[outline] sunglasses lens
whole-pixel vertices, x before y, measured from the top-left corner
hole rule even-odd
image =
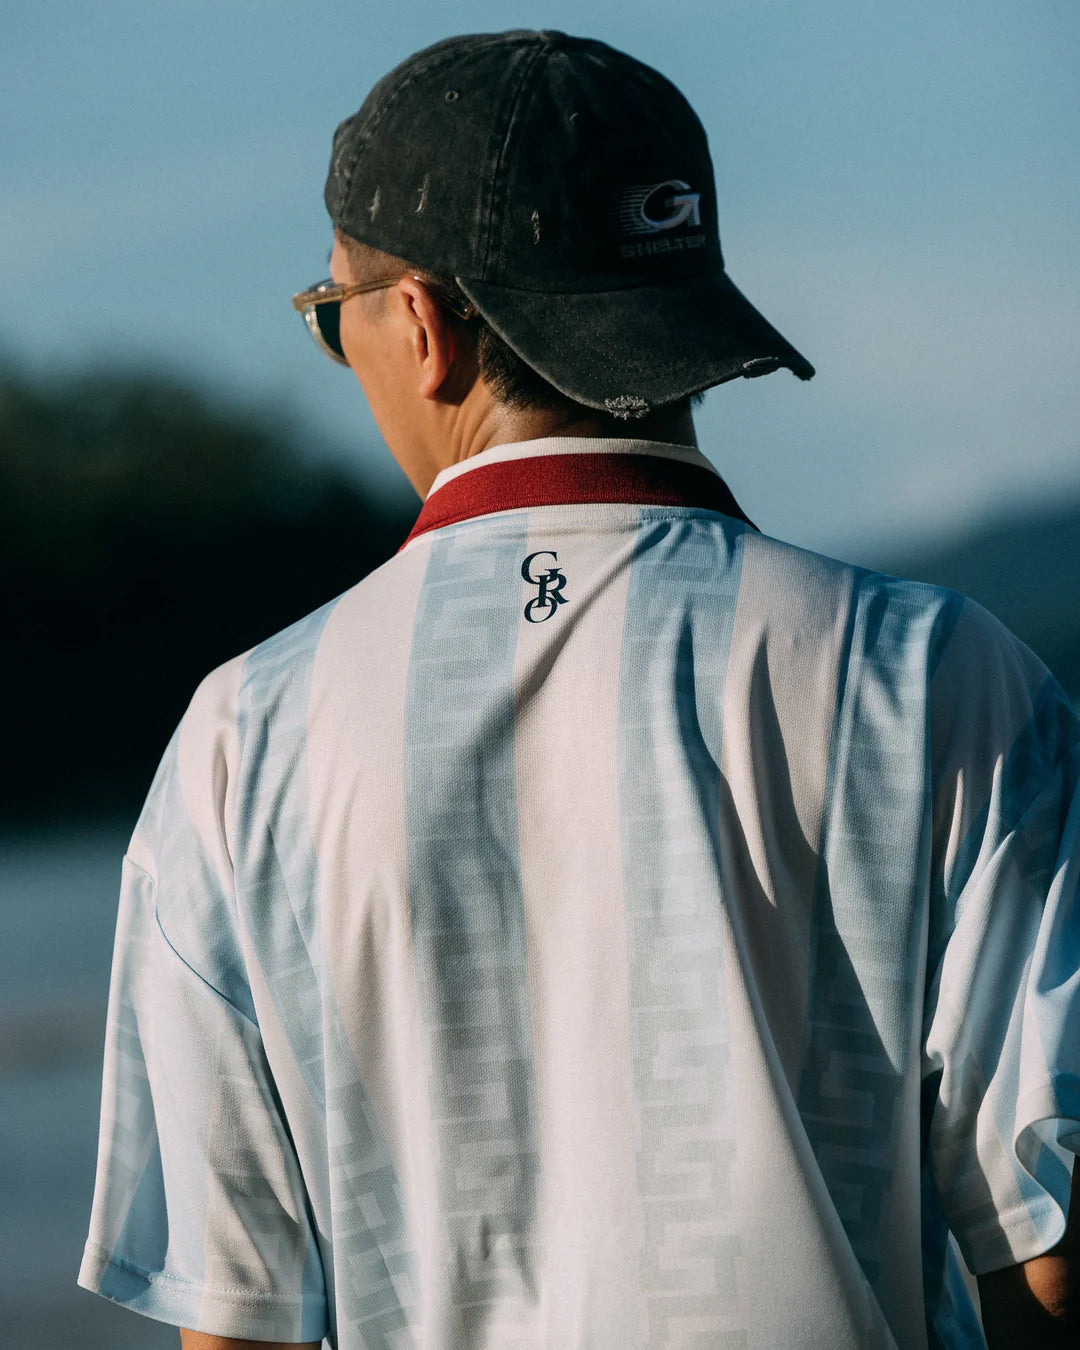
[[[345,360],[340,340],[340,302],[325,302],[314,307],[314,316],[320,338],[329,351],[340,360]]]

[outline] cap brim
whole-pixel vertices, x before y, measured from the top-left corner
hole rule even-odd
[[[456,277],[459,286],[497,333],[530,366],[569,398],[600,410],[613,404],[661,406],[739,376],[752,377],[783,367],[805,380],[814,376],[814,368],[744,297],[724,272],[653,287],[639,287],[588,293],[539,293]]]

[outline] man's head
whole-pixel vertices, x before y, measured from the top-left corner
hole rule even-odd
[[[397,277],[396,284],[353,296],[339,309],[339,340],[346,359],[361,384],[374,417],[391,452],[422,497],[441,468],[489,446],[551,435],[635,437],[681,444],[696,443],[690,409],[705,397],[700,392],[659,408],[632,423],[598,411],[564,395],[529,366],[472,307],[452,277],[445,277],[336,232],[331,259],[331,280],[348,286]]]
[[[601,43],[557,33],[513,32],[452,38],[415,54],[378,82],[359,111],[337,128],[325,198],[335,229],[333,279],[343,282],[402,275],[395,287],[352,297],[341,306],[342,343],[396,455],[392,386],[403,350],[434,359],[421,376],[429,400],[464,411],[466,422],[486,421],[474,390],[488,394],[502,418],[514,411],[566,426],[571,422],[643,436],[687,410],[690,397],[711,385],[787,366],[806,379],[813,369],[740,294],[727,277],[720,248],[711,165],[704,130],[681,93],[655,70]]]
[[[376,422],[396,460],[422,497],[441,468],[491,446],[553,435],[622,437],[627,435],[686,444],[695,444],[690,406],[704,396],[694,395],[652,412],[629,431],[627,423],[568,398],[524,362],[468,303],[454,281],[336,232],[331,259],[331,281],[348,287],[393,278],[393,284],[352,296],[341,305],[337,321],[339,346],[363,389]]]
[[[547,411],[581,415],[589,411],[581,404],[563,394],[535,371],[504,341],[470,303],[452,276],[443,276],[418,264],[386,253],[336,231],[335,237],[348,267],[351,281],[360,282],[397,273],[421,276],[433,287],[437,298],[451,302],[443,307],[449,318],[458,317],[457,329],[466,340],[462,345],[474,354],[477,375],[484,380],[496,402],[511,409],[522,411]],[[385,315],[389,299],[386,291],[379,290],[374,308],[377,316]],[[472,308],[469,318],[461,318],[459,311]]]

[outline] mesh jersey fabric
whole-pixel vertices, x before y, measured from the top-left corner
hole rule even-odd
[[[313,613],[213,671],[200,683],[163,756],[124,856],[108,1019],[96,1192],[79,1284],[154,1318],[231,1337],[327,1341],[338,1350],[687,1350],[691,1347],[947,1347],[985,1344],[958,1259],[980,1274],[1045,1252],[1061,1238],[1080,1131],[1080,723],[1043,664],[981,607],[949,591],[865,571],[766,537],[701,487],[719,476],[697,451],[644,442],[551,439],[495,448],[439,475],[408,544],[384,566]]]

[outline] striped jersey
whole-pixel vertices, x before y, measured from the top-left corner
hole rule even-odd
[[[492,448],[438,475],[409,540],[392,560],[318,610],[214,670],[198,686],[162,757],[124,857],[111,981],[96,1190],[79,1284],[155,1319],[236,1338],[327,1342],[339,1350],[769,1350],[983,1346],[961,1259],[977,1275],[1042,1254],[1062,1237],[1080,1128],[1080,722],[1041,662],[982,608],[952,592],[849,566],[762,535],[697,450],[641,441],[551,438]]]

